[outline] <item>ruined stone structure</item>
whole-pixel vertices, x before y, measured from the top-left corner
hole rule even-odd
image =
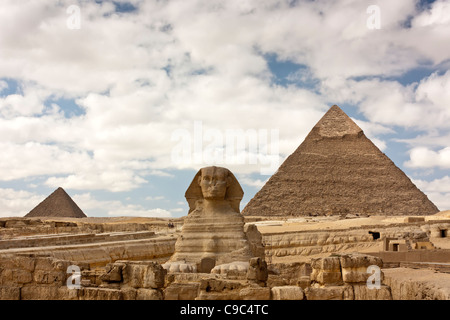
[[[438,213],[438,209],[411,181],[400,169],[365,136],[363,131],[335,104],[314,127],[296,151],[287,158],[277,171],[247,205],[241,213],[245,216],[318,216],[348,214],[393,215],[428,215]]]
[[[450,225],[450,219],[438,215],[432,219],[386,218],[361,218],[343,219],[332,217],[295,218],[291,221],[247,221],[244,230],[250,243],[260,241],[264,242],[265,258],[254,257],[246,261],[234,261],[204,268],[198,267],[197,272],[171,271],[163,267],[174,253],[181,219],[170,219],[178,228],[167,228],[168,219],[137,219],[99,218],[71,219],[4,218],[0,220],[0,285],[0,299],[103,300],[199,300],[233,299],[240,300],[324,300],[329,299],[348,300],[413,299],[450,299],[450,252],[447,231]],[[381,268],[379,289],[370,289],[365,282],[371,274],[367,271],[370,266],[377,266]],[[405,251],[383,251],[390,239],[404,240],[412,245]],[[73,266],[80,267],[79,281],[74,281]],[[437,247],[425,250],[421,245],[429,240]],[[200,264],[208,264],[207,258]],[[79,287],[71,287],[72,282]]]
[[[381,270],[383,263],[381,259],[376,257],[358,254],[346,254],[348,255],[333,254],[326,258],[312,259],[311,262],[312,271],[310,278],[312,285],[305,290],[307,300],[392,300],[391,288],[381,283],[384,278],[384,274]],[[368,286],[367,282],[372,273],[366,271],[369,268],[379,271],[378,278],[378,283],[375,281]],[[371,287],[373,285],[378,287]]]
[[[235,177],[228,169],[219,167],[207,167],[199,170],[189,187],[185,195],[190,207],[189,214],[185,219],[182,231],[175,245],[175,252],[165,266],[169,271],[196,272],[210,272],[214,267],[216,273],[232,267],[246,272],[249,259],[254,255],[244,229],[244,219],[239,210],[239,203],[243,196],[243,191]]]
[[[84,213],[72,199],[64,190],[64,189],[60,187],[56,190],[45,199],[26,215],[26,217],[62,217],[83,218],[87,216]]]

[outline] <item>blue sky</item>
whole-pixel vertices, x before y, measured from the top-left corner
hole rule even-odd
[[[381,0],[377,1],[240,1],[236,0],[148,1],[5,0],[0,3],[0,145],[0,216],[23,216],[59,186],[63,187],[89,216],[182,216],[188,214],[184,193],[198,169],[208,165],[219,165],[231,168],[245,191],[242,209],[285,158],[295,150],[314,125],[333,104],[337,104],[355,121],[383,152],[387,154],[442,211],[450,209],[450,32],[450,1]],[[244,147],[239,149],[227,140],[229,132],[238,132]],[[380,16],[367,9],[372,5],[377,5]],[[228,151],[238,158],[225,158]],[[370,23],[379,18],[378,27]]]

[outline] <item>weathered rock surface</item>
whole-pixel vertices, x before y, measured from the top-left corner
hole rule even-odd
[[[305,290],[307,300],[354,300],[353,286],[347,285],[342,285],[344,286],[339,286],[317,287],[310,287]]]
[[[268,270],[266,261],[258,257],[256,257],[249,260],[249,266],[247,274],[247,279],[262,284],[266,282],[268,278]]]
[[[271,288],[272,300],[303,300],[304,296],[304,292],[303,292],[302,288],[301,288],[297,286],[282,286],[280,287],[273,287]]]
[[[164,292],[165,300],[195,300],[199,293],[200,283],[174,283],[165,288]]]
[[[381,284],[380,288],[374,288],[370,289],[367,285],[363,284],[359,284],[361,285],[353,285],[354,296],[354,300],[391,300],[393,299],[390,286],[382,285]]]
[[[312,271],[311,276],[311,281],[314,281],[322,285],[339,285],[343,283],[341,268],[340,259],[339,257],[329,257],[327,258],[312,259],[311,262]]]
[[[364,282],[373,274],[368,272],[368,266],[376,266],[380,268],[384,265],[380,258],[374,256],[359,254],[353,254],[351,255],[340,255],[339,259],[342,272],[342,280],[346,283],[358,283]],[[380,281],[384,280],[382,271],[380,274]]]
[[[392,296],[394,300],[450,300],[450,274],[446,273],[439,273],[432,270],[422,269],[398,268],[391,269],[384,269],[385,277],[384,283],[391,288]]]
[[[312,274],[310,275],[312,286],[305,289],[307,300],[392,300],[392,295],[389,287],[382,284],[384,278],[381,269],[383,264],[381,259],[373,256],[354,253],[356,254],[335,254],[329,257],[317,259],[311,259]]]
[[[117,261],[116,263],[120,265],[125,264],[122,268],[123,278],[124,285],[128,285],[134,288],[154,288],[152,289],[162,288],[164,285],[166,271],[160,264],[152,262],[132,261]]]

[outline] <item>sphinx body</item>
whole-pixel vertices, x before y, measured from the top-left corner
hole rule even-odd
[[[175,245],[175,251],[166,266],[169,271],[194,272],[198,270],[202,272],[205,260],[209,262],[210,267],[238,262],[238,267],[242,268],[243,263],[247,263],[253,255],[250,249],[249,242],[244,231],[244,219],[239,210],[239,203],[243,196],[243,192],[235,177],[228,169],[219,167],[209,167],[200,169],[185,194],[190,206],[190,211],[184,222],[181,235]]]

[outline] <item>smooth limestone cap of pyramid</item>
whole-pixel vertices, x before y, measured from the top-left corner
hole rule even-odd
[[[342,137],[345,135],[356,135],[363,131],[351,118],[336,105],[333,105],[323,117],[319,121],[314,127],[318,132],[318,134],[324,137]]]

